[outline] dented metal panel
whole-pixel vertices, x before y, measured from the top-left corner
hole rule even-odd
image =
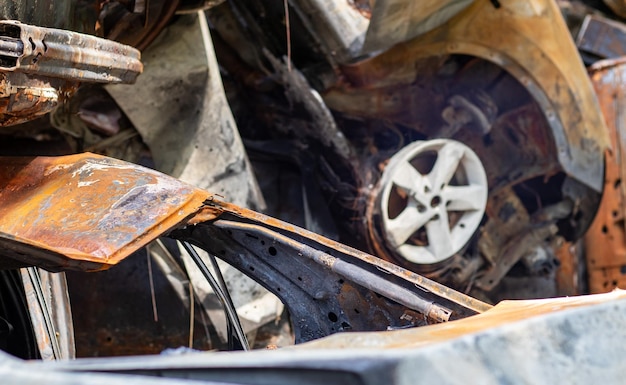
[[[210,194],[155,171],[120,161],[87,153],[56,158],[39,157],[35,158],[0,158],[0,245],[12,260],[3,263],[21,266],[37,265],[52,270],[72,269],[89,270],[105,269],[115,264],[182,221],[198,209]]]

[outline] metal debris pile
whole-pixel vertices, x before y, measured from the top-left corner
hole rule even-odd
[[[343,333],[378,331],[382,341],[399,329],[422,330],[411,338],[460,325],[480,325],[480,319],[498,319],[493,329],[505,324],[491,307],[503,300],[562,297],[606,292],[625,284],[626,240],[624,221],[623,91],[626,80],[626,5],[619,1],[488,0],[364,1],[297,0],[55,1],[54,12],[44,12],[39,0],[21,0],[0,5],[0,266],[0,349],[21,358],[52,360],[63,358],[155,354],[183,346],[190,350],[245,350],[298,344],[340,333],[328,346],[341,345]]]

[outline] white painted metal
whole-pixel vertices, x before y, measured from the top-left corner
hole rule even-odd
[[[487,178],[483,167],[477,155],[466,145],[450,139],[438,139],[434,140],[414,142],[408,145],[391,158],[382,176],[382,193],[380,201],[384,236],[390,247],[401,256],[411,262],[421,264],[431,264],[440,262],[452,256],[464,247],[479,226],[485,210],[488,192]],[[397,216],[390,217],[389,203],[394,186],[407,195],[406,205]],[[422,174],[414,166],[423,158],[436,156],[432,169],[426,174]],[[424,227],[428,240],[427,245],[418,245],[411,241],[411,237]],[[455,212],[454,221],[451,227],[450,212]]]

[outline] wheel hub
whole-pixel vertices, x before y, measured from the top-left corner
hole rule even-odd
[[[390,159],[381,179],[380,211],[382,215],[383,235],[388,247],[410,262],[420,264],[434,264],[449,258],[463,248],[477,229],[485,212],[488,190],[486,174],[478,156],[466,145],[450,139],[437,139],[437,140],[414,142],[405,147]]]

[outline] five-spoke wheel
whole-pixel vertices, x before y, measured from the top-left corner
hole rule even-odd
[[[437,139],[435,140],[415,142],[408,145],[391,158],[383,174],[381,181],[382,185],[380,203],[384,236],[388,246],[408,261],[419,264],[432,264],[440,262],[452,256],[465,246],[480,224],[486,206],[488,190],[486,174],[478,156],[466,145],[450,139]]]

